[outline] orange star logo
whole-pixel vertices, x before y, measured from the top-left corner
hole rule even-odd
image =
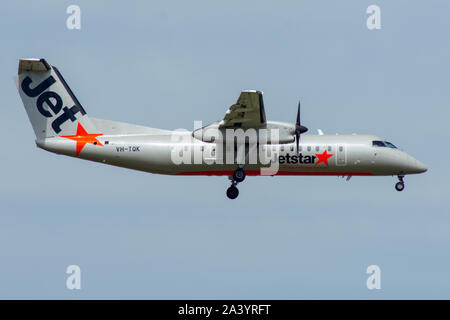
[[[77,131],[75,135],[69,136],[62,136],[60,137],[70,139],[76,141],[76,155],[78,156],[81,151],[87,143],[91,143],[91,144],[103,146],[96,138],[97,137],[102,135],[104,134],[90,134],[86,132],[82,125],[78,122]]]
[[[327,150],[326,150],[321,154],[316,154],[316,155],[318,159],[317,163],[314,165],[316,166],[320,163],[324,163],[327,167],[328,165],[328,159],[334,155],[332,154],[327,154]]]

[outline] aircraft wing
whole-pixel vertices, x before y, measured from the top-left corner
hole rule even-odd
[[[263,95],[261,91],[250,90],[242,91],[236,103],[232,105],[226,113],[224,119],[220,123],[220,127],[225,128],[258,128],[264,126],[266,123],[266,118],[263,101]]]

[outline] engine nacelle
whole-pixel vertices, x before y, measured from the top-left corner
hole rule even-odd
[[[197,139],[208,143],[219,142],[226,142],[227,135],[236,137],[244,133],[244,137],[246,140],[256,137],[258,143],[271,144],[283,144],[295,142],[295,124],[286,123],[284,122],[268,121],[265,126],[258,128],[229,128],[221,126],[221,121],[218,121],[199,129],[193,131],[192,136]]]

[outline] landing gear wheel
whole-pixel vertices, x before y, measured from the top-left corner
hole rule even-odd
[[[238,188],[232,185],[228,188],[226,193],[228,198],[230,199],[234,199],[238,197],[239,193],[239,192]]]
[[[397,182],[395,186],[395,188],[398,192],[399,190],[399,192],[404,190],[404,186],[405,187],[403,182]]]
[[[239,183],[245,180],[246,175],[245,174],[244,170],[241,168],[239,168],[235,170],[233,174],[233,180]]]

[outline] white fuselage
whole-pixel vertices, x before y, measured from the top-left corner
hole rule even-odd
[[[428,169],[420,162],[404,152],[399,150],[391,143],[371,135],[303,135],[308,130],[301,122],[300,101],[298,105],[295,123],[272,121],[266,119],[262,92],[257,90],[243,90],[236,102],[229,107],[223,119],[191,131],[169,131],[114,121],[90,118],[57,68],[49,64],[44,58],[19,59],[18,75],[15,79],[18,91],[34,131],[38,147],[56,153],[117,166],[153,173],[175,175],[224,175],[230,177],[231,185],[227,190],[227,197],[234,200],[239,194],[236,185],[244,181],[246,175],[333,175],[350,177],[354,175],[397,175],[399,180],[395,187],[398,192],[404,189],[403,176],[424,172]]]
[[[376,136],[364,135],[302,135],[299,153],[297,153],[295,143],[269,144],[262,146],[266,152],[279,161],[278,169],[273,175],[335,175],[342,176],[365,175],[402,175],[426,172],[426,167],[407,153],[395,148],[373,146],[373,141],[382,140]],[[190,161],[186,163],[173,163],[173,150],[200,150],[210,148],[215,149],[216,144],[204,142],[193,137],[191,132],[168,131],[148,128],[149,132],[126,134],[105,134],[97,138],[103,146],[87,144],[77,157],[75,153],[75,142],[61,137],[48,138],[37,142],[38,146],[49,151],[57,153],[103,163],[152,173],[182,175],[225,175],[230,176],[237,167],[237,163],[216,163],[212,161],[197,163]],[[268,166],[258,163],[245,165],[244,169],[247,175],[261,175],[261,169]],[[326,150],[328,157],[326,162],[319,162],[319,156]],[[204,158],[212,160],[210,155]]]

